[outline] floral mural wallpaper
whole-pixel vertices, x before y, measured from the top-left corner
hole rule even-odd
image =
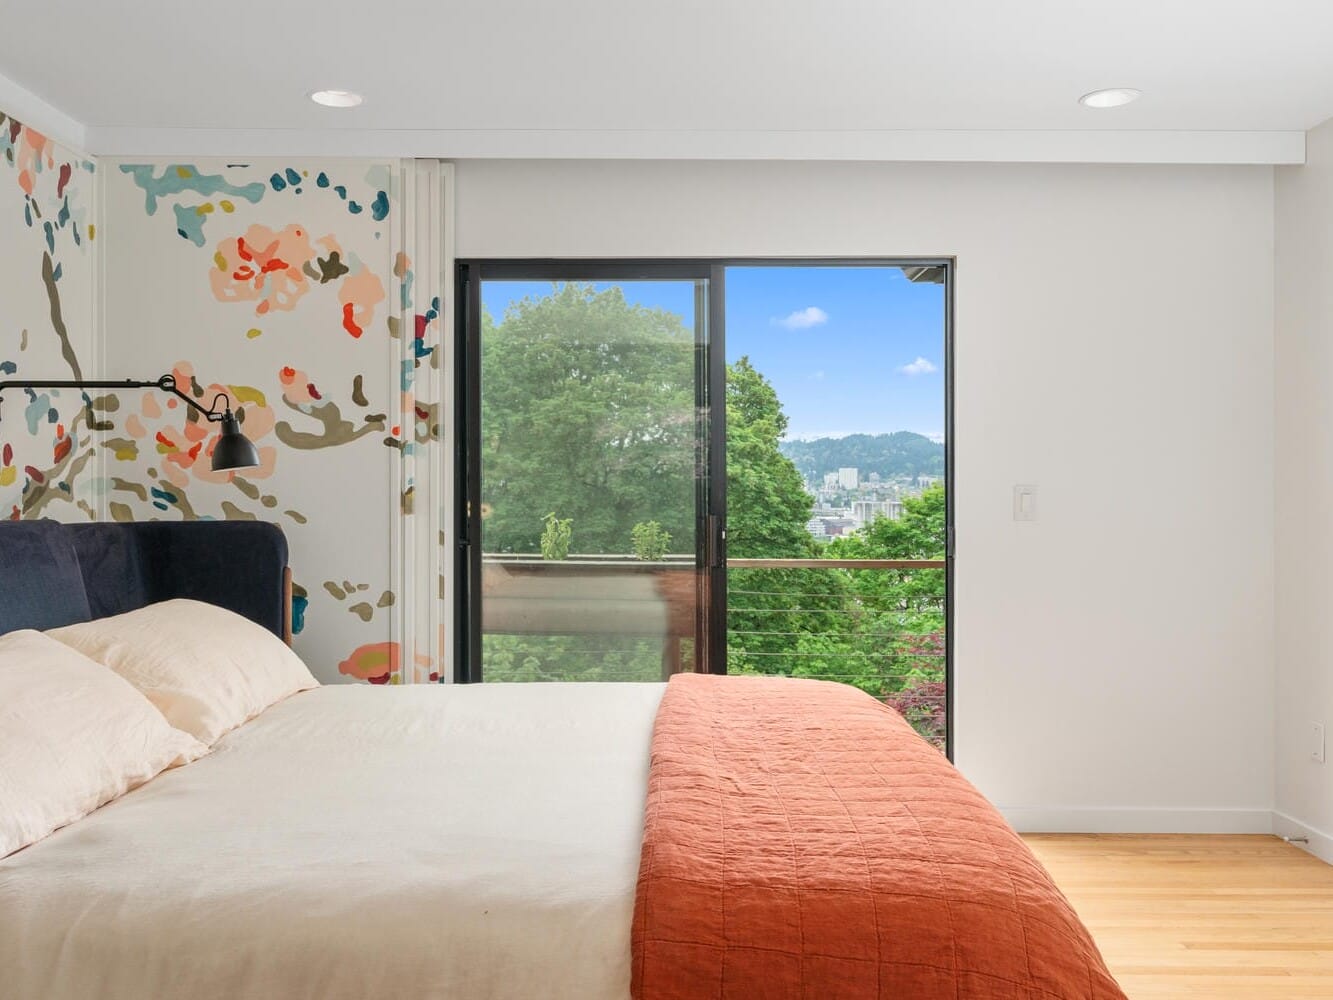
[[[0,311],[0,379],[24,377],[62,379],[90,376],[94,345],[94,282],[96,270],[95,164],[0,111]],[[93,462],[93,431],[104,419],[94,401],[76,392],[8,391],[0,410],[0,517],[49,517],[64,520],[94,519],[97,515]]]
[[[0,477],[1,496],[16,516],[269,520],[282,526],[289,540],[294,581],[294,645],[321,680],[396,684],[439,680],[443,670],[444,595],[441,588],[443,340],[447,166],[431,161],[345,159],[307,162],[98,162],[100,225],[68,179],[58,151],[24,140],[21,128],[8,148],[25,197],[0,199],[25,226],[29,207],[39,245],[30,251],[72,285],[67,257],[83,269],[74,295],[97,331],[80,329],[76,345],[100,359],[99,377],[154,378],[167,372],[204,403],[226,392],[261,457],[259,468],[214,474],[209,462],[217,431],[178,401],[153,390],[85,398],[8,400],[3,429],[24,431]],[[58,378],[78,368],[78,352],[49,316],[22,336],[28,354],[0,362]],[[90,296],[97,269],[84,249],[96,236],[102,294]],[[71,160],[81,179],[93,176],[92,164]]]

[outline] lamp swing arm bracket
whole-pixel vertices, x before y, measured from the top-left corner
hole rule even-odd
[[[155,388],[175,395],[201,414],[210,422],[219,422],[231,415],[230,400],[226,393],[218,392],[207,409],[189,395],[178,388],[174,374],[166,374],[153,381],[131,380],[23,380],[19,379],[0,381],[0,403],[3,403],[4,390],[17,388],[32,389],[99,389],[118,390],[148,388]],[[222,410],[218,408],[218,400],[222,400]]]
[[[153,381],[128,380],[36,380],[14,379],[0,381],[0,403],[6,389],[19,388],[30,389],[96,389],[119,390],[151,388],[172,394],[182,400],[208,422],[221,424],[217,442],[211,449],[213,471],[220,472],[259,467],[262,463],[259,451],[243,434],[240,427],[243,411],[232,412],[228,392],[217,392],[207,408],[179,388],[174,374],[168,373]]]

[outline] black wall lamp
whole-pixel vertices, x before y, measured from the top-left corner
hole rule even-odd
[[[205,408],[177,387],[175,375],[167,374],[153,381],[119,380],[68,380],[36,381],[16,380],[0,381],[0,403],[6,389],[15,388],[36,389],[59,389],[66,388],[123,390],[128,389],[155,388],[175,395],[204,416],[207,421],[221,423],[220,436],[212,454],[211,467],[214,472],[256,467],[260,464],[258,452],[254,444],[242,434],[238,420],[230,407],[229,399],[225,393],[217,393],[209,408]],[[222,400],[222,410],[218,409],[218,401]]]

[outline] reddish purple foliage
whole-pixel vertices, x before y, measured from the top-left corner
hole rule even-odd
[[[942,681],[922,681],[890,694],[882,700],[897,711],[926,739],[943,752],[946,746],[946,684]]]

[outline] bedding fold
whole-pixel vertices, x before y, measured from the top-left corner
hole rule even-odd
[[[896,713],[853,687],[798,679],[678,675],[671,679],[655,720],[632,936],[632,995],[638,1000],[691,1000],[722,997],[917,1000],[1124,1000],[1088,933],[1036,858],[991,805]]]

